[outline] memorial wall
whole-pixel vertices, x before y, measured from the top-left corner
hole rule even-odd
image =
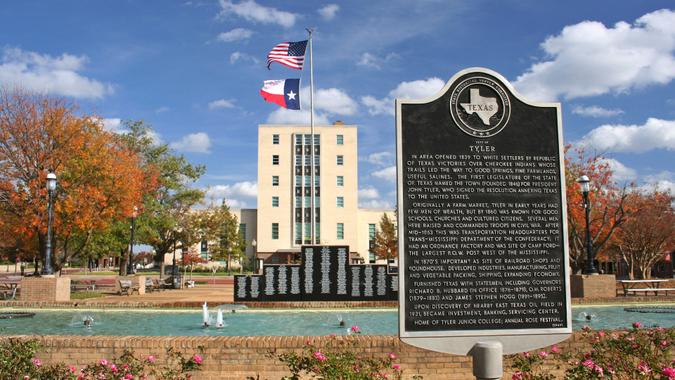
[[[389,301],[398,300],[398,275],[387,273],[387,265],[353,265],[349,263],[349,246],[303,246],[300,253],[301,257],[301,264],[264,265],[262,275],[235,275],[234,292],[234,302],[267,301]]]

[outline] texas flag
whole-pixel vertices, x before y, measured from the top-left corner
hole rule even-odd
[[[299,88],[299,79],[286,79],[284,80],[270,80],[264,81],[264,85],[260,92],[265,101],[278,104],[280,106],[289,109],[298,110],[300,109]]]

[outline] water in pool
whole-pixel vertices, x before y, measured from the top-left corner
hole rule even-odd
[[[73,311],[33,310],[37,314],[32,318],[0,319],[0,335],[64,335],[163,336],[255,336],[274,335],[299,336],[336,334],[345,336],[351,326],[358,325],[364,335],[397,335],[398,315],[396,309],[372,310],[332,310],[328,311],[258,310],[239,310],[235,313],[225,309],[222,328],[216,328],[216,308],[211,308],[210,313],[210,326],[204,329],[202,311],[149,311],[121,310]],[[672,313],[637,313],[624,311],[624,306],[613,306],[609,307],[573,307],[573,329],[580,329],[586,324],[594,329],[611,328],[625,328],[630,326],[632,322],[639,321],[645,326],[675,327],[675,309],[671,309]]]

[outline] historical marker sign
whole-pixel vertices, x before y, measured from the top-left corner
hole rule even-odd
[[[476,342],[490,340],[502,342],[505,354],[532,349],[565,339],[571,332],[571,326],[563,152],[559,103],[532,103],[519,96],[502,76],[490,70],[478,68],[464,70],[453,77],[438,95],[425,100],[396,100],[400,281],[400,336],[405,343],[444,352],[466,355]]]

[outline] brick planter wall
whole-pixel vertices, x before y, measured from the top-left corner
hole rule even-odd
[[[426,380],[446,380],[473,379],[471,358],[444,354],[419,349],[402,343],[394,336],[357,336],[352,339],[343,337],[196,337],[130,337],[86,336],[43,336],[37,337],[21,336],[20,339],[37,339],[44,347],[36,356],[46,362],[60,361],[67,364],[81,366],[95,362],[103,358],[108,359],[121,355],[125,349],[132,349],[139,355],[155,355],[160,365],[165,358],[166,348],[173,347],[187,356],[197,352],[200,345],[204,348],[204,360],[203,371],[196,373],[195,380],[244,379],[248,376],[260,376],[260,379],[278,379],[289,374],[284,366],[267,356],[270,351],[301,351],[308,338],[320,346],[332,340],[334,344],[353,344],[351,350],[382,358],[392,351],[398,356],[397,362],[404,368],[404,379],[410,379],[414,375],[421,375]],[[565,351],[580,352],[583,348],[578,333],[559,345]],[[508,363],[504,363],[505,379],[511,378],[508,368]]]

